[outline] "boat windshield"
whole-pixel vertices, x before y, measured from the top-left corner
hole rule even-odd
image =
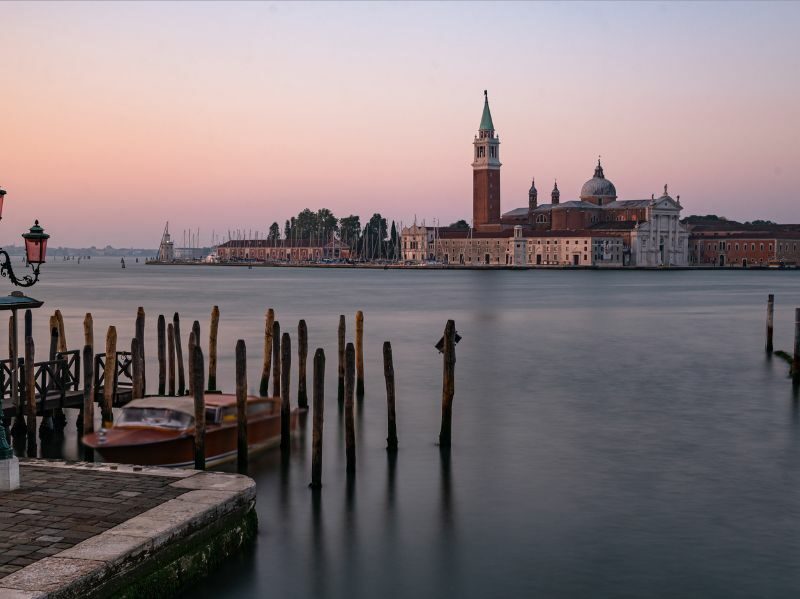
[[[121,417],[117,426],[140,426],[159,427],[173,429],[183,429],[190,426],[193,419],[189,414],[165,408],[141,408],[129,407],[123,409]]]

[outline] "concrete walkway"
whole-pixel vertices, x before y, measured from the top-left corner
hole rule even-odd
[[[0,494],[0,598],[121,596],[126,597],[147,596],[158,588],[158,597],[176,593],[198,577],[209,573],[213,567],[250,540],[255,534],[255,482],[241,475],[122,465],[76,463],[42,460],[25,460],[20,465],[21,489]]]

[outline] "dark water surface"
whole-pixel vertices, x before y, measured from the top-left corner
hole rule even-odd
[[[220,305],[220,385],[233,391],[233,348],[238,337],[247,341],[250,388],[258,388],[265,307],[274,307],[283,330],[291,331],[295,348],[298,318],[308,321],[310,357],[319,346],[327,353],[323,488],[318,496],[310,491],[310,432],[296,443],[286,464],[275,450],[252,459],[250,473],[258,483],[259,536],[254,550],[232,560],[212,579],[191,590],[190,597],[750,597],[796,597],[800,589],[800,419],[784,362],[764,358],[764,318],[767,293],[776,293],[776,349],[791,350],[794,306],[800,306],[800,272],[583,272],[547,271],[454,272],[154,267],[131,263],[122,271],[117,259],[46,264],[43,281],[30,292],[47,303],[35,319],[37,348],[46,348],[46,315],[58,306],[65,315],[70,348],[81,347],[83,313],[93,311],[97,345],[109,324],[116,324],[121,345],[130,344],[137,305],[147,312],[148,388],[153,392],[157,381],[155,336],[156,316],[180,311],[186,333],[198,318],[206,340],[211,305]],[[357,476],[348,485],[344,467],[343,422],[336,401],[336,335],[339,313],[348,315],[348,339],[352,341],[356,309],[365,312],[366,396],[357,411]],[[433,346],[451,317],[463,339],[457,349],[453,447],[448,456],[438,449],[442,362]],[[397,382],[399,452],[394,460],[385,453],[386,417],[381,348],[384,339],[392,341]],[[78,455],[71,421],[63,453]]]

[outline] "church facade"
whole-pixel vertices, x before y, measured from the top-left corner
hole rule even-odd
[[[647,199],[619,200],[614,184],[606,177],[599,158],[593,176],[582,187],[578,199],[561,202],[561,194],[556,181],[550,195],[550,203],[539,204],[534,180],[530,186],[527,205],[501,214],[499,138],[494,128],[486,91],[484,91],[484,105],[478,132],[473,141],[473,212],[472,227],[465,229],[419,227],[415,224],[402,230],[403,258],[409,262],[432,261],[448,264],[542,266],[685,266],[689,264],[688,230],[680,221],[680,196],[672,199],[665,184],[662,196]]]

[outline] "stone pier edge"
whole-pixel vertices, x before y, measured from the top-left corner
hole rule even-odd
[[[255,537],[257,525],[255,506],[256,488],[253,480],[243,475],[152,467],[29,459],[24,464],[46,467],[170,477],[176,479],[170,486],[187,490],[183,494],[57,554],[42,559],[0,579],[0,599],[65,598],[171,596],[208,574],[221,562]]]

